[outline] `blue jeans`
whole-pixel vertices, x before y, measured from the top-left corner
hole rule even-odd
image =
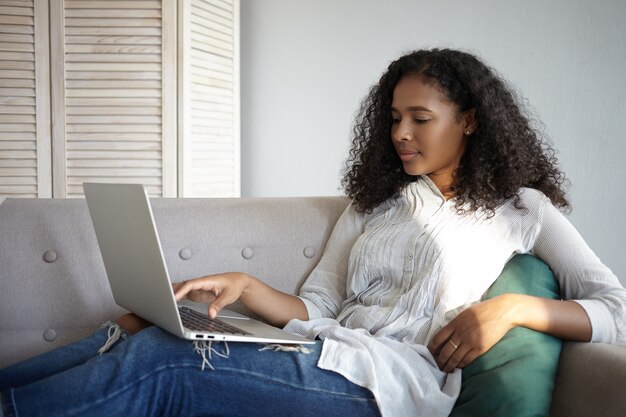
[[[194,348],[194,343],[180,339],[156,327],[149,327],[132,336],[125,335],[105,353],[99,356],[96,352],[107,340],[107,328],[97,331],[90,337],[4,369],[0,371],[0,402],[6,416],[195,416],[360,416],[380,416],[375,400],[370,391],[350,382],[338,373],[321,369],[316,366],[321,350],[321,342],[310,345],[311,353],[262,350],[262,345],[251,343],[214,344],[209,367],[202,370],[203,359]],[[226,353],[227,346],[229,351],[227,356],[214,353]]]

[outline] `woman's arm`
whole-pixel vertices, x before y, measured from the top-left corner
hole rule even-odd
[[[568,301],[545,299],[525,295],[505,294],[477,304],[464,311],[446,326],[430,341],[429,348],[442,368],[450,371],[452,366],[464,367],[497,343],[512,327],[521,326],[553,335],[566,340],[614,343],[626,343],[626,291],[612,272],[600,261],[571,224],[549,201],[545,196],[541,195],[543,207],[539,222],[533,225],[526,237],[528,241],[528,248],[549,265],[558,280],[562,297]],[[524,204],[536,204],[531,201],[524,201]]]
[[[344,211],[337,222],[328,241],[321,259],[302,287],[300,297],[281,292],[247,274],[236,272],[207,276],[173,284],[176,299],[181,300],[185,298],[195,301],[211,303],[208,310],[209,317],[215,317],[221,309],[237,300],[241,301],[248,309],[273,325],[283,327],[292,319],[307,320],[318,317],[334,317],[345,297],[349,253],[355,241],[363,231],[364,217],[357,214],[350,204]]]
[[[346,282],[348,270],[348,259],[352,246],[363,230],[365,218],[357,213],[352,205],[349,205],[339,218],[328,240],[321,259],[302,287],[299,297],[278,291],[252,276],[238,272],[214,275],[195,279],[173,285],[177,301],[186,298],[194,301],[209,302],[209,316],[215,317],[222,308],[238,299],[250,310],[272,324],[282,327],[293,319],[307,320],[314,318],[335,316],[346,297]]]
[[[194,301],[209,302],[208,315],[214,319],[224,307],[238,300],[242,302],[250,311],[277,327],[282,327],[293,319],[308,320],[307,310],[302,300],[295,296],[281,292],[253,277],[243,273],[234,272],[230,273],[207,276],[190,280],[177,284],[173,284],[177,301],[187,298]]]
[[[250,275],[234,272],[197,278],[172,284],[177,302],[183,299],[189,299],[193,301],[210,303],[207,314],[214,319],[223,308],[232,303],[239,300],[252,312],[273,325],[279,327],[283,327],[292,319],[308,320],[308,313],[304,302],[298,297],[278,291]],[[121,327],[133,334],[151,325],[151,323],[132,313],[120,317],[116,321]]]
[[[470,307],[462,312],[435,335],[428,346],[443,371],[450,372],[456,368],[464,368],[495,345],[511,329],[519,326],[546,333],[566,340],[587,341],[591,339],[591,324],[585,311],[577,302],[546,299],[522,294],[503,294]]]
[[[587,342],[591,340],[592,328],[588,315],[581,305],[573,301],[549,299],[519,294],[504,294],[506,298],[510,299],[514,327],[519,326],[528,328],[555,336],[564,340]]]
[[[613,272],[599,259],[566,217],[553,206],[547,200],[542,215],[540,228],[532,247],[533,253],[549,265],[559,283],[562,298],[576,302],[586,311],[592,330],[591,341],[596,342],[626,344],[626,291]]]

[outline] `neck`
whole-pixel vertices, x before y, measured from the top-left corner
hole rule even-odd
[[[446,201],[455,196],[452,186],[453,181],[451,175],[441,174],[433,174],[435,173],[427,175],[438,189],[443,196]]]

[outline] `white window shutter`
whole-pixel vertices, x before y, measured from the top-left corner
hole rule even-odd
[[[0,1],[0,193],[14,197],[51,197],[50,114],[49,95],[48,12],[47,2],[37,2],[29,1]]]
[[[163,102],[175,100],[175,88],[164,88],[166,78],[175,76],[164,72],[172,66],[164,63],[164,55],[171,54],[164,46],[165,35],[175,37],[175,33],[164,31],[165,18],[163,12],[174,0],[104,1],[76,0],[72,1],[52,0],[51,22],[57,22],[52,31],[53,51],[64,51],[63,57],[53,60],[52,71],[53,82],[52,99],[53,120],[58,120],[65,129],[53,129],[53,145],[55,180],[55,197],[83,195],[82,182],[143,183],[152,197],[176,193],[164,193],[168,186],[175,183],[175,170],[163,171],[169,142],[174,141],[175,107],[170,107],[171,114],[166,113]]]
[[[179,197],[238,197],[240,193],[239,87],[239,0],[180,0],[179,5],[179,180]]]
[[[144,183],[152,197],[235,197],[240,195],[239,154],[239,0],[0,0],[0,194],[30,197],[78,197],[83,195],[82,182]]]

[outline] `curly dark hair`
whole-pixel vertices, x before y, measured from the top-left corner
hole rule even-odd
[[[353,130],[352,144],[342,183],[348,196],[352,199],[358,211],[369,212],[383,202],[399,194],[400,190],[418,178],[406,173],[392,143],[391,136],[392,119],[391,110],[393,91],[399,80],[406,74],[420,74],[433,82],[450,102],[456,105],[458,114],[475,108],[477,128],[469,141],[453,180],[452,189],[455,195],[457,211],[461,214],[484,209],[492,216],[496,207],[507,199],[514,198],[516,207],[521,208],[518,193],[522,186],[541,190],[556,207],[570,208],[563,187],[566,178],[558,168],[554,149],[548,146],[541,129],[535,127],[514,90],[496,72],[470,53],[448,49],[416,50],[392,62],[377,84],[372,87],[360,107]]]

